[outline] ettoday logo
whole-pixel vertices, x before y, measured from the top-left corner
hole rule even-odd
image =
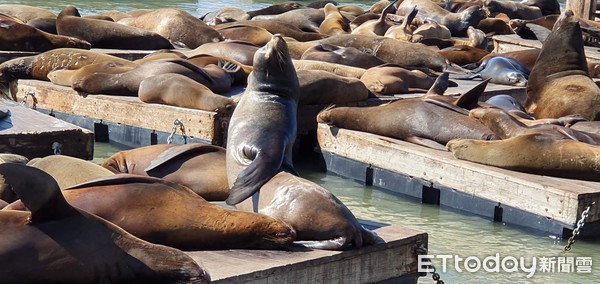
[[[467,272],[474,273],[482,270],[489,273],[498,273],[502,272],[511,273],[526,273],[526,278],[531,278],[536,272],[547,273],[592,273],[592,257],[566,257],[562,256],[538,257],[524,258],[526,257],[502,256],[497,252],[495,255],[482,258],[475,256],[462,257],[455,255],[418,255],[418,272],[434,272],[432,265],[436,265],[438,271],[446,272],[450,264],[458,273]],[[437,262],[431,263],[433,259],[441,261],[441,267]]]

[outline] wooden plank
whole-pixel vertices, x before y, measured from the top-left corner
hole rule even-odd
[[[463,193],[496,202],[568,224],[574,224],[583,209],[592,202],[600,203],[600,183],[536,175],[517,172],[456,159],[450,152],[434,150],[399,140],[362,132],[335,128],[320,123],[317,135],[321,150],[357,161],[451,188]],[[600,206],[593,206],[587,222],[593,222],[600,219]]]
[[[531,40],[523,39],[517,35],[497,35],[492,37],[494,44],[494,53],[500,53],[520,50],[534,48],[542,48],[542,43],[538,40]],[[600,50],[595,47],[585,46],[584,49],[588,61],[592,62],[596,62],[600,61]]]
[[[204,140],[212,144],[223,145],[224,130],[221,124],[221,117],[225,115],[214,112],[199,110],[156,104],[148,104],[143,102],[136,97],[130,97],[80,94],[69,87],[59,86],[49,82],[34,80],[19,80],[11,83],[11,96],[20,103],[27,94],[35,94],[37,101],[36,107],[113,122],[169,133],[176,118],[183,122],[187,135]],[[28,98],[28,105],[33,104],[33,100]]]
[[[0,107],[9,109],[10,115],[0,121],[0,153],[11,153],[23,155],[28,158],[43,157],[55,154],[52,145],[55,142],[61,143],[62,154],[89,160],[93,159],[93,132],[65,122],[47,115],[42,114],[17,103],[4,98],[0,98]]]
[[[407,228],[396,226],[387,226],[374,230],[378,235],[384,239],[386,243],[341,251],[312,250],[304,251],[245,250],[196,251],[187,253],[210,273],[213,283],[371,283],[408,275],[417,275],[417,255],[415,250],[418,244],[427,245],[427,233]]]
[[[566,0],[565,6],[565,10],[569,10],[573,11],[574,15],[580,18],[587,19],[594,19],[596,10],[596,0]]]
[[[91,51],[108,54],[125,59],[130,60],[135,60],[140,59],[153,52],[156,50],[128,50],[108,49],[92,48]],[[16,58],[36,55],[42,52],[18,51],[8,51],[0,50],[0,63],[9,60]]]

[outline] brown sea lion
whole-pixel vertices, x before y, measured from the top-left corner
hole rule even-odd
[[[61,155],[52,155],[39,159],[28,164],[28,165],[42,170],[54,178],[61,189],[64,189],[81,183],[100,178],[114,175],[113,173],[99,165],[88,161],[72,157]]]
[[[401,94],[419,92],[425,92],[431,88],[435,81],[435,79],[430,77],[422,71],[416,70],[408,70],[396,64],[385,64],[368,69],[363,75],[359,78],[370,91],[377,96]]]
[[[254,57],[253,71],[248,78],[248,85],[233,113],[230,120],[227,141],[227,174],[230,187],[230,194],[226,202],[231,205],[237,204],[252,195],[279,171],[284,170],[295,172],[292,163],[292,149],[297,130],[296,116],[299,97],[299,87],[298,78],[291,59],[288,53],[286,44],[281,35],[274,35],[271,41],[257,51]]]
[[[103,11],[99,14],[102,15],[107,16],[113,19],[113,21],[117,22],[122,19],[124,18],[128,18],[133,17],[132,15],[116,10],[106,10],[108,11]]]
[[[71,206],[64,198],[58,186],[51,176],[38,169],[22,165],[10,164],[0,164],[0,173],[6,183],[10,184],[30,212],[7,210],[0,211],[0,253],[0,274],[3,282],[12,283],[96,283],[101,282],[122,283],[210,283],[210,276],[190,257],[176,249],[143,241],[104,219]]]
[[[568,139],[557,139],[555,135],[541,134],[530,134],[497,141],[480,141],[468,139],[459,139],[448,142],[447,146],[456,158],[516,171],[542,175],[593,181],[600,181],[600,147]]]
[[[336,6],[331,3],[325,5],[323,10],[325,14],[325,18],[321,23],[319,27],[319,33],[327,35],[345,34],[351,31],[348,21],[344,17],[338,10]]]
[[[161,74],[149,77],[141,81],[139,86],[138,95],[141,101],[148,103],[153,103],[217,112],[222,113],[227,111],[234,106],[235,102],[231,98],[213,93],[209,88],[198,82],[183,75],[171,73]]]
[[[305,51],[300,60],[314,60],[328,62],[367,69],[386,63],[375,56],[361,51],[353,47],[340,47],[328,44],[319,44]]]
[[[207,54],[198,54],[187,58],[188,61],[197,66],[203,68],[207,66],[214,65],[224,64],[229,66],[225,68],[229,76],[233,76],[233,83],[237,85],[243,85],[245,86],[248,76],[252,70],[252,66],[243,64],[233,59],[227,57],[215,56]],[[236,69],[227,68],[233,66],[239,66],[239,70],[232,74],[231,72]]]
[[[398,100],[384,105],[372,107],[340,107],[330,108],[320,112],[317,118],[318,122],[336,126],[342,128],[361,131],[403,140],[424,146],[440,150],[445,150],[444,145],[449,141],[458,137],[486,140],[496,139],[496,135],[481,123],[467,116],[468,112],[461,107],[453,105],[447,102],[443,95],[448,86],[448,73],[443,73],[436,81],[425,96],[418,98],[413,98]],[[484,88],[477,88],[478,92],[483,92]],[[471,96],[468,92],[465,96]]]
[[[229,193],[229,187],[225,170],[225,149],[218,146],[195,143],[182,145],[172,144],[163,144],[153,145],[117,152],[103,162],[102,166],[115,173],[126,173],[138,175],[155,177],[181,184],[191,189],[197,194],[209,201],[222,201],[226,199]]]
[[[63,70],[59,70],[51,71],[47,76],[50,81],[55,84],[65,86],[71,87],[73,83],[80,80],[89,75],[96,73],[100,73],[117,74],[122,73],[133,70],[136,67],[129,65],[125,65],[120,63],[114,62],[102,62],[100,63],[90,64],[78,69],[70,70],[67,69]]]
[[[375,3],[371,5],[367,12],[372,13],[381,14],[385,8],[389,6],[391,2],[387,0],[380,0]],[[392,10],[389,11],[389,13],[395,13],[396,11],[396,7],[394,6],[392,6]]]
[[[225,23],[232,22],[240,21],[249,19],[249,16],[246,11],[238,7],[226,6],[213,11],[207,13],[199,18],[203,21],[208,25],[212,26]]]
[[[297,28],[305,32],[318,33],[320,24],[324,21],[325,15],[322,9],[303,8],[305,9],[301,9],[291,10],[284,13],[273,15],[265,15],[255,16],[252,20],[263,20],[274,21],[288,24]]]
[[[18,197],[8,184],[0,181],[0,202],[5,205],[0,205],[0,207],[4,207],[7,203],[12,202],[18,199]],[[5,163],[10,163],[27,164],[29,161],[29,159],[21,155],[6,153],[0,153],[0,164]]]
[[[184,186],[157,178],[125,174],[120,174],[109,178],[99,179],[70,188],[63,193],[66,200],[74,206],[103,218],[144,240],[185,250],[257,248],[272,249],[292,242],[295,238],[295,232],[288,224],[265,215],[229,209],[208,202]],[[19,202],[15,202],[4,209],[21,209]]]
[[[387,21],[387,14],[392,13],[395,9],[394,5],[398,2],[398,0],[394,0],[383,10],[378,20],[370,20],[362,24],[356,28],[352,30],[352,34],[363,34],[383,36],[390,27],[395,24]]]
[[[412,22],[419,11],[415,8],[413,9],[403,20],[402,24],[398,25],[393,25],[388,28],[384,35],[384,36],[403,41],[412,42],[418,42],[422,40],[424,36],[415,34],[413,32]]]
[[[561,11],[559,1],[555,0],[525,0],[520,2],[520,3],[525,5],[538,7],[541,11],[544,16],[556,14],[561,14]]]
[[[197,48],[183,53],[190,57],[201,54],[208,54],[213,56],[222,57],[227,57],[235,60],[245,65],[253,66],[253,58],[255,53],[259,47],[255,45],[248,42],[240,41],[223,41],[225,42],[207,43]]]
[[[135,63],[141,64],[145,62],[160,59],[172,59],[176,58],[187,59],[187,56],[181,52],[176,50],[165,49],[161,49],[151,53],[147,55],[140,59],[134,60]]]
[[[205,43],[222,41],[224,39],[220,33],[189,13],[180,9],[172,8],[161,8],[137,17],[125,18],[119,21],[119,23],[153,32],[162,36],[172,42],[178,42],[182,43],[187,47],[193,49]]]
[[[531,20],[539,18],[543,16],[540,8],[533,6],[529,6],[521,3],[509,1],[485,0],[484,3],[484,7],[488,9],[490,13],[494,14],[497,13],[503,13],[507,15],[510,19],[518,19]]]
[[[491,54],[487,51],[479,48],[463,45],[461,46],[455,46],[446,48],[439,51],[438,52],[450,61],[458,65],[462,66],[473,63],[478,62],[486,55]]]
[[[192,79],[206,86],[216,93],[227,92],[231,86],[231,82],[220,81],[212,78],[208,72],[183,59],[167,59],[163,60],[156,60],[147,62],[130,71],[116,74],[100,73],[91,74],[79,80],[74,82],[72,86],[75,91],[91,94],[102,94],[132,96],[137,96],[140,84],[145,79],[159,74],[174,73],[180,74]]]
[[[10,4],[0,4],[0,13],[14,17],[20,20],[25,23],[33,19],[38,18],[56,18],[57,15],[53,12],[47,9],[32,6],[28,5]]]
[[[508,23],[500,19],[494,18],[487,18],[480,21],[476,27],[478,29],[484,32],[487,36],[514,34],[514,31]]]
[[[294,67],[297,71],[302,70],[319,70],[326,71],[330,72],[339,76],[359,78],[365,73],[366,69],[339,64],[326,62],[322,61],[308,60],[293,60]]]
[[[527,86],[527,100],[525,104],[527,111],[534,113],[536,118],[555,118],[572,114],[580,114],[588,120],[600,120],[600,89],[590,77],[583,47],[583,41],[578,20],[570,10],[566,10],[559,18],[552,32],[544,42],[538,58],[531,72]]]
[[[451,33],[449,29],[445,26],[441,25],[434,21],[427,21],[420,25],[411,33],[414,35],[421,35],[423,39],[431,38],[446,39],[451,39]]]
[[[477,26],[478,22],[487,17],[483,9],[479,6],[472,6],[458,13],[453,13],[446,10],[437,4],[430,0],[405,0],[399,5],[396,13],[399,15],[408,15],[415,6],[419,12],[416,17],[416,18],[422,22],[428,19],[436,22],[447,27],[451,32],[453,36],[465,36],[469,26]]]
[[[355,78],[339,76],[326,71],[314,70],[301,70],[297,72],[299,84],[299,92],[300,94],[299,105],[325,105],[346,103],[366,100],[369,96],[369,91],[361,80]]]
[[[6,61],[0,64],[0,82],[6,82],[17,79],[27,79],[48,80],[48,74],[52,71],[62,69],[77,69],[90,64],[105,62],[114,62],[128,66],[135,66],[139,65],[128,60],[105,54],[87,50],[67,48],[60,48],[51,50],[37,55],[17,58]]]
[[[56,18],[54,17],[52,18],[36,18],[29,20],[26,24],[39,30],[55,35],[57,35],[56,24]]]
[[[261,187],[260,194],[255,206],[249,198],[237,206],[245,211],[259,210],[260,213],[277,218],[291,225],[296,230],[296,237],[299,242],[308,247],[318,249],[341,250],[353,245],[357,248],[361,248],[365,244],[375,244],[379,238],[372,232],[361,226],[348,208],[337,198],[327,190],[314,183],[286,172],[280,172]]]
[[[95,48],[107,48],[141,50],[149,50],[173,48],[173,45],[166,39],[158,34],[112,22],[94,19],[82,18],[77,9],[73,6],[66,6],[57,17],[57,31],[59,35],[71,36],[88,41]]]
[[[323,35],[316,32],[306,32],[302,30],[297,27],[287,23],[276,20],[256,20],[252,20],[240,21],[233,23],[229,23],[217,25],[215,27],[216,30],[234,25],[243,25],[250,26],[261,27],[273,34],[280,34],[284,36],[293,38],[299,41],[308,41],[321,39],[327,36]]]
[[[248,19],[252,19],[257,16],[264,15],[276,15],[284,13],[293,10],[304,8],[302,4],[295,2],[286,2],[282,3],[277,3],[264,8],[253,10],[247,12],[248,16]]]
[[[0,14],[0,50],[15,51],[27,51],[42,52],[57,48],[73,48],[90,49],[91,47],[90,43],[77,38],[54,35],[37,29],[29,25],[17,22],[11,18]]]
[[[227,39],[232,40],[244,41],[249,42],[257,46],[262,46],[268,42],[271,38],[273,34],[261,27],[247,26],[239,25],[241,26],[232,26],[224,28],[219,29],[220,34]]]

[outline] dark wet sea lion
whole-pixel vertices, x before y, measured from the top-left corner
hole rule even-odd
[[[299,105],[325,105],[355,102],[366,100],[369,96],[369,91],[363,82],[356,78],[338,76],[330,72],[317,70],[298,70],[297,74],[299,82],[299,90],[300,96],[299,101]]]
[[[555,0],[525,0],[520,2],[520,3],[525,5],[532,6],[540,8],[541,11],[544,16],[556,14],[560,14],[561,12],[559,1]]]
[[[257,51],[254,57],[253,71],[248,78],[248,85],[233,113],[229,125],[227,144],[227,171],[228,181],[231,188],[227,203],[231,205],[239,203],[259,190],[262,185],[283,169],[294,172],[292,161],[292,149],[297,130],[296,116],[299,97],[299,85],[297,75],[288,52],[286,43],[280,35],[274,35],[271,41]]]
[[[225,82],[220,82],[214,79],[204,70],[192,64],[184,59],[167,59],[151,61],[142,64],[133,70],[118,74],[98,73],[91,74],[79,80],[74,82],[72,86],[75,91],[91,94],[102,94],[132,96],[137,96],[140,84],[145,79],[156,75],[170,73],[176,73],[185,76],[205,85],[214,92],[227,92],[231,86],[230,81],[228,86]]]
[[[114,173],[126,173],[160,178],[184,185],[208,201],[224,201],[230,193],[225,168],[225,149],[218,146],[195,143],[182,145],[172,144],[160,144],[147,146],[134,149],[121,151],[114,154],[101,165]]]
[[[65,200],[58,186],[51,176],[38,169],[22,165],[10,164],[0,164],[0,174],[19,196],[24,204],[31,212],[8,210],[0,210],[0,223],[3,228],[0,232],[0,274],[3,282],[12,283],[98,283],[103,282],[120,283],[210,283],[210,276],[190,257],[176,249],[147,242],[133,236],[124,230],[103,219],[72,206]]]
[[[341,250],[352,245],[356,248],[360,248],[365,244],[375,244],[379,238],[372,232],[362,227],[348,208],[337,198],[327,190],[312,182],[285,172],[280,172],[262,186],[256,208],[260,213],[280,219],[289,224],[296,230],[296,237],[298,241],[308,247],[318,249]],[[236,206],[248,212],[254,210],[253,200],[247,199]]]
[[[156,33],[173,42],[180,42],[189,48],[195,48],[205,43],[223,41],[222,35],[199,19],[188,13],[180,9],[170,8],[163,8],[135,17],[122,19],[119,23]]]
[[[423,22],[427,19],[435,21],[447,27],[451,32],[453,36],[465,36],[469,26],[477,26],[480,20],[486,18],[484,10],[478,6],[471,6],[459,13],[452,13],[444,9],[432,1],[428,0],[405,0],[398,6],[397,15],[408,15],[415,6],[419,12],[416,17],[418,19]]]
[[[226,112],[236,104],[231,98],[216,94],[207,87],[200,83],[183,75],[171,73],[161,74],[149,77],[141,81],[138,90],[138,96],[142,102],[161,104],[201,110],[212,111],[221,113]]]
[[[71,36],[88,41],[95,48],[104,48],[127,49],[137,50],[141,49],[146,50],[173,48],[173,45],[166,39],[158,34],[112,22],[94,19],[82,18],[77,9],[73,6],[66,6],[57,17],[57,31],[59,35]]]
[[[478,29],[484,32],[487,36],[500,35],[513,34],[515,33],[508,23],[503,20],[495,18],[487,18],[480,21],[476,27]]]
[[[340,64],[367,69],[384,64],[384,61],[371,54],[363,52],[356,48],[352,47],[340,47],[328,44],[319,44],[305,51],[301,58],[303,60],[314,60]]]
[[[72,157],[61,155],[51,155],[28,163],[28,165],[42,170],[54,178],[61,189],[64,189],[81,183],[100,178],[114,175],[112,172],[92,162]]]
[[[543,16],[540,8],[533,6],[529,6],[521,3],[509,1],[485,0],[484,5],[492,14],[499,13],[503,13],[507,15],[510,19],[518,19],[531,20],[539,18]]]
[[[17,79],[29,79],[48,80],[48,74],[52,71],[62,69],[77,69],[90,64],[105,62],[115,62],[127,66],[137,66],[138,64],[128,60],[105,54],[87,50],[67,48],[60,48],[51,50],[37,55],[17,58],[6,61],[0,64],[0,82],[5,82]]]
[[[600,89],[590,77],[583,47],[583,41],[577,17],[573,16],[572,11],[568,10],[561,15],[552,32],[543,44],[540,54],[531,72],[527,86],[527,99],[525,106],[528,111],[534,113],[536,118],[555,118],[572,114],[580,114],[588,120],[600,120]]]
[[[330,108],[320,112],[317,118],[318,122],[336,126],[342,128],[361,131],[403,140],[431,148],[445,150],[444,145],[450,140],[461,137],[485,140],[496,139],[496,135],[481,123],[467,116],[466,110],[446,102],[446,98],[441,96],[448,86],[448,74],[446,73],[437,79],[426,96],[419,98],[413,98],[398,100],[384,105],[372,107],[340,107]],[[478,91],[483,93],[483,88]]]
[[[0,13],[14,17],[26,23],[30,20],[37,18],[56,18],[56,14],[50,10],[32,6],[27,5],[11,4],[0,4]]]
[[[396,64],[384,64],[367,70],[360,79],[371,92],[376,95],[379,96],[402,94],[414,92],[426,92],[434,84],[435,79],[430,77],[421,71],[417,70],[408,70]]]
[[[542,134],[530,134],[497,141],[481,141],[466,139],[459,139],[450,141],[447,146],[456,158],[517,171],[542,175],[577,179],[579,180],[600,181],[600,164],[600,147],[568,139],[556,139],[554,135]]]
[[[91,47],[90,43],[80,39],[72,37],[60,36],[48,33],[37,29],[31,26],[15,21],[9,17],[0,14],[0,50],[13,51],[27,51],[42,52],[57,48],[73,48],[90,49]]]

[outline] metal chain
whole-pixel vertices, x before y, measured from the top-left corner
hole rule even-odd
[[[435,282],[436,280],[436,284],[444,284],[444,281],[439,278],[441,278],[439,274],[439,273],[436,272],[437,270],[435,266],[433,264],[430,259],[426,258],[424,258],[422,259],[430,263],[430,268],[434,271],[430,272],[432,273],[432,278]],[[427,253],[427,248],[425,248],[424,244],[420,244],[416,249],[417,253],[417,255],[426,255]]]
[[[26,105],[29,96],[30,96],[34,99],[33,100],[32,108],[35,109],[37,108],[37,103],[38,101],[35,95],[35,92],[30,90],[26,94],[23,98],[21,103],[24,105]]]
[[[174,134],[177,132],[177,128],[178,126],[180,130],[184,139],[184,143],[187,144],[187,139],[185,129],[185,127],[183,123],[180,119],[175,119],[174,123],[173,121],[173,126],[168,137],[167,138],[167,144],[171,144],[173,142],[173,138]]]
[[[571,246],[575,243],[575,238],[579,235],[581,230],[584,226],[587,218],[589,215],[590,208],[596,203],[594,202],[588,206],[587,207],[581,214],[581,218],[578,221],[576,227],[573,231],[572,235],[568,240],[567,244],[564,248],[562,253],[567,252],[571,250]]]

